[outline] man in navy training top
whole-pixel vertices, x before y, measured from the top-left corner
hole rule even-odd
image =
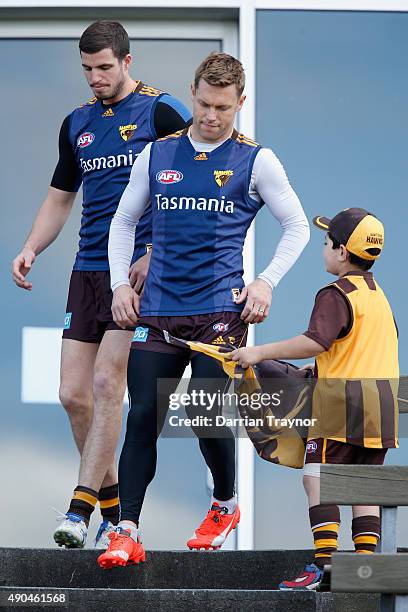
[[[223,392],[227,379],[218,362],[202,354],[191,355],[185,347],[167,343],[163,330],[178,338],[197,340],[219,346],[244,344],[248,324],[262,322],[268,316],[273,289],[299,256],[309,239],[309,226],[300,203],[289,183],[282,165],[270,149],[263,148],[233,128],[236,113],[242,108],[245,77],[241,63],[228,54],[211,54],[197,69],[192,89],[193,123],[191,127],[147,145],[133,166],[131,176],[111,225],[109,241],[109,257],[113,295],[112,310],[116,324],[126,328],[140,314],[130,352],[128,370],[128,385],[131,401],[125,441],[119,464],[121,519],[118,529],[109,535],[110,546],[99,558],[99,565],[105,568],[143,561],[145,556],[138,531],[140,512],[147,487],[154,476],[156,465],[156,442],[173,392],[189,361],[192,369],[189,391],[196,396],[205,381],[206,392]],[[218,549],[238,523],[240,515],[234,490],[235,476],[235,439],[228,427],[204,427],[192,427],[199,440],[200,449],[213,476],[214,490],[208,514],[187,544],[189,548]],[[271,262],[255,281],[244,287],[242,253],[245,235],[254,217],[263,204],[282,226],[283,233]],[[142,300],[129,284],[128,273],[133,250],[134,234],[150,200],[152,209],[153,249]],[[206,416],[211,419],[222,406],[187,407],[187,417]],[[161,378],[174,380],[174,388],[157,391],[157,383]]]
[[[56,543],[70,547],[84,547],[91,514],[99,498],[103,521],[97,535],[96,547],[107,548],[107,535],[119,519],[118,480],[114,454],[121,427],[121,413],[126,381],[126,369],[132,333],[118,326],[112,319],[109,267],[107,247],[110,223],[128,180],[133,163],[148,143],[184,127],[191,116],[186,108],[175,98],[143,83],[132,79],[129,70],[132,60],[127,32],[118,22],[100,21],[89,26],[82,35],[79,44],[83,70],[95,97],[69,114],[63,122],[59,137],[59,158],[47,196],[38,213],[31,231],[22,250],[13,263],[13,279],[19,287],[31,291],[33,285],[26,278],[37,256],[58,236],[70,213],[79,187],[83,184],[83,205],[79,247],[70,281],[62,344],[60,399],[68,414],[76,444],[81,455],[79,480],[67,512],[54,534]],[[148,249],[151,242],[151,211],[146,209],[141,222],[131,259],[128,281],[137,293],[141,290],[149,263]]]

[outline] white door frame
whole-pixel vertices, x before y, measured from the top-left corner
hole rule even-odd
[[[191,21],[176,22],[159,20],[140,20],[133,22],[126,17],[123,21],[131,37],[146,38],[217,38],[224,41],[223,50],[239,57],[246,71],[246,91],[247,99],[239,116],[239,129],[251,138],[255,138],[256,48],[256,13],[257,9],[289,10],[408,12],[408,0],[177,0],[60,0],[0,0],[0,8],[20,9],[29,8],[90,8],[161,8],[165,9],[182,8],[190,11]],[[252,445],[248,439],[238,439],[238,469],[237,486],[242,515],[238,531],[238,549],[252,549],[254,544],[254,453]],[[14,22],[0,22],[0,38],[49,37],[78,37],[89,21],[77,21],[73,23],[63,23],[55,19],[45,20],[40,23],[24,18]],[[193,9],[221,9],[239,9],[239,40],[236,25],[233,21],[194,21]],[[255,277],[255,254],[254,225],[249,230],[244,252],[245,262],[245,279],[247,283]],[[248,340],[250,345],[254,340],[254,330],[252,326]]]

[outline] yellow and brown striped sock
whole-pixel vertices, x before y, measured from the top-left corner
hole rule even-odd
[[[358,553],[371,554],[375,552],[380,536],[380,518],[373,515],[360,516],[362,517],[353,518],[352,523],[352,536],[355,547],[355,552]]]
[[[119,512],[120,508],[119,503],[119,499],[118,484],[115,484],[108,487],[104,487],[100,489],[99,494],[99,500],[102,517],[104,521],[110,521],[113,525],[117,525],[119,521]]]
[[[90,488],[82,486],[77,486],[74,490],[73,496],[71,500],[68,512],[82,516],[87,527],[89,524],[90,518],[93,511],[98,500],[98,493]]]
[[[314,539],[315,552],[314,563],[321,568],[326,564],[330,563],[332,553],[337,550],[338,542],[337,542],[340,523],[340,514],[338,506],[334,505],[324,505],[320,504],[309,508],[309,513],[310,523]]]

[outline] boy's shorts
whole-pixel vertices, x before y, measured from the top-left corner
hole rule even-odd
[[[319,438],[307,441],[304,471],[304,475],[320,477],[320,464],[371,465],[382,465],[388,449],[378,448],[369,448],[324,438]]]

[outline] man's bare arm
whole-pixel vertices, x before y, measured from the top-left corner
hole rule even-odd
[[[14,260],[12,264],[12,277],[17,286],[28,290],[32,290],[32,283],[25,279],[32,266],[37,255],[43,251],[56,239],[68,218],[75,200],[76,192],[69,192],[57,189],[50,186],[46,197],[37,214],[31,231],[21,251]]]

